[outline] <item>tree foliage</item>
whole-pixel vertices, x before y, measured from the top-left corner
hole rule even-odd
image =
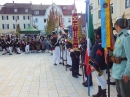
[[[50,11],[50,15],[49,15],[47,20],[47,24],[45,28],[46,34],[49,35],[53,33],[51,32],[56,30],[55,29],[57,26],[57,11],[54,11],[53,6],[52,9]]]

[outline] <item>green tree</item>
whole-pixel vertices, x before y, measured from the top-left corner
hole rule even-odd
[[[52,9],[50,11],[50,15],[49,15],[47,20],[47,24],[45,28],[46,34],[48,35],[52,34],[52,31],[55,31],[56,25],[57,27],[57,13],[58,12],[54,11],[53,6]]]

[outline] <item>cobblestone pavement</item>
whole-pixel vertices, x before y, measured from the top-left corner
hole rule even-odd
[[[50,53],[35,53],[25,54],[23,53],[19,55],[15,54],[11,55],[13,56],[7,55],[2,55],[2,52],[0,52],[0,97],[88,97],[87,90],[87,88],[84,88],[82,85],[82,77],[76,79],[71,76],[71,72],[69,70],[65,71],[65,67],[64,67],[61,65],[54,66],[52,63],[52,55],[51,57]],[[97,91],[97,82],[96,84],[94,73],[93,75],[93,81],[94,85],[91,88],[91,95],[96,93]],[[115,86],[111,86],[111,97],[116,97],[116,93]],[[80,72],[81,74],[81,69]]]

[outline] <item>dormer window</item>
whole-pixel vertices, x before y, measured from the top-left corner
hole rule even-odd
[[[66,9],[66,6],[63,6],[63,9]]]
[[[18,8],[17,10],[15,7],[14,12],[18,12]]]
[[[25,12],[28,12],[28,9],[26,7]]]
[[[36,15],[39,15],[39,11],[34,11],[35,16]]]

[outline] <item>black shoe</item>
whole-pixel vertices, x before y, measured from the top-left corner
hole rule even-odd
[[[8,55],[13,55],[11,53]]]
[[[77,76],[82,76],[82,75],[78,73]]]
[[[88,87],[88,82],[82,83],[84,85],[84,87]],[[90,82],[90,86],[93,86],[93,82]]]
[[[122,97],[119,95],[117,95],[117,97]]]
[[[75,78],[78,78],[78,76],[76,75],[71,75]]]
[[[115,85],[115,82],[109,82],[110,85]],[[107,79],[107,83],[108,85],[108,81]]]
[[[67,67],[72,67],[72,66],[67,64]]]
[[[1,54],[3,55],[7,54],[5,53]]]
[[[109,84],[111,85],[116,85],[115,82],[110,82]],[[107,84],[108,84],[108,83]]]
[[[102,93],[102,91],[101,86],[98,86],[98,90],[97,94],[92,95],[92,97],[100,97]]]
[[[106,93],[106,89],[104,89],[104,91],[103,89],[100,97],[107,97]]]
[[[58,65],[56,63],[53,65]]]
[[[63,64],[61,61],[59,64]]]
[[[70,68],[70,71],[72,71],[72,68]]]

